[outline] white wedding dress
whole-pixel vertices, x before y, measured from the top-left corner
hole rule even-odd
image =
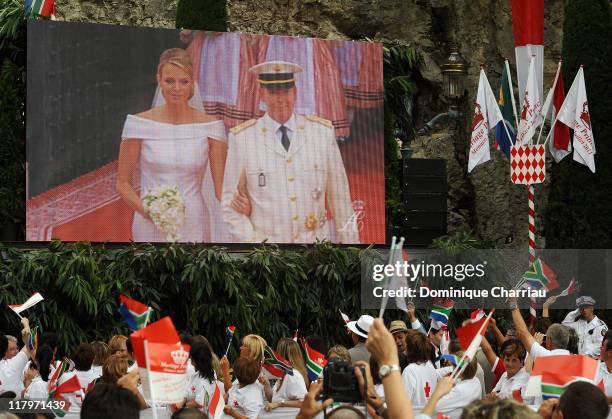
[[[212,122],[175,125],[151,120],[132,115],[127,115],[122,134],[122,141],[129,139],[142,139],[140,155],[140,197],[144,197],[149,189],[160,185],[177,186],[185,203],[185,220],[179,232],[181,242],[201,242],[210,237],[210,218],[204,200],[204,195],[209,199],[211,193],[203,193],[202,188],[204,176],[208,171],[208,137],[226,143],[227,139],[224,123],[220,120]],[[161,231],[148,219],[135,212],[132,228],[133,240],[137,242],[167,242],[166,234]]]

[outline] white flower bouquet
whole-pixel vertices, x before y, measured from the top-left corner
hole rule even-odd
[[[178,242],[181,238],[179,232],[184,222],[185,216],[185,204],[177,186],[163,185],[150,189],[142,199],[143,206],[145,210],[158,229],[165,233],[167,241],[172,242]]]

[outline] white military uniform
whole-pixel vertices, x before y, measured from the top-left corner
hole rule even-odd
[[[280,124],[266,114],[261,118],[248,121],[230,130],[222,200],[223,216],[233,236],[241,242],[259,242],[265,239],[277,243],[310,243],[318,239],[336,239],[343,243],[359,243],[359,235],[354,221],[348,181],[331,122],[314,116],[293,115],[285,124],[290,141],[287,152],[281,143]],[[248,193],[252,209],[250,217],[236,212],[230,204],[239,186]],[[326,212],[326,200],[334,220],[335,232],[331,231]]]
[[[608,329],[607,325],[600,319],[596,315],[589,323],[584,319],[575,320],[580,314],[580,308],[568,313],[562,323],[562,324],[575,330],[579,339],[578,350],[579,354],[589,356],[595,358],[599,357],[604,335]]]

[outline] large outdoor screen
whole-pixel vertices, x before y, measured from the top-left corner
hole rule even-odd
[[[385,242],[382,45],[376,43],[231,33],[220,33],[32,20],[28,22],[27,115],[27,241],[47,241],[55,238],[68,241],[118,242],[255,243],[311,243],[319,239],[348,244]]]

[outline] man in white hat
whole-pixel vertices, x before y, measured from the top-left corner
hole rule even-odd
[[[347,322],[347,326],[351,333],[351,337],[354,345],[349,351],[353,365],[358,361],[364,361],[369,363],[370,357],[370,352],[366,349],[365,344],[368,336],[369,330],[374,320],[372,316],[368,315],[363,315],[356,321]]]
[[[589,296],[581,296],[576,301],[577,309],[567,314],[562,324],[575,330],[579,339],[578,352],[582,355],[586,355],[597,359],[599,357],[604,336],[608,329],[606,324],[594,314],[595,300]]]
[[[223,216],[233,236],[241,242],[259,242],[266,239],[278,243],[309,243],[319,239],[332,239],[344,243],[359,243],[359,236],[352,206],[348,181],[331,122],[315,116],[306,116],[295,114],[294,109],[296,99],[295,74],[303,70],[295,64],[279,61],[260,63],[248,70],[257,75],[261,90],[261,97],[266,106],[266,112],[263,117],[247,121],[230,130],[222,199]],[[326,202],[334,222],[334,232],[328,219]]]

